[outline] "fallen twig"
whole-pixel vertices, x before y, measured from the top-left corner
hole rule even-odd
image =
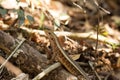
[[[0,56],[0,64],[2,64],[5,63],[5,65],[4,65],[10,72],[14,73],[17,76],[20,75],[22,72],[19,68],[13,65],[12,63],[9,62],[9,61],[6,62],[6,60],[2,56]],[[6,62],[6,63],[5,62]]]
[[[94,72],[96,76],[98,79],[99,80],[101,80],[100,76],[98,74],[95,70],[93,66],[92,62],[89,61],[89,64],[91,68]]]
[[[97,38],[96,34],[97,36],[97,34],[93,32],[79,33],[71,32],[63,31],[59,32],[61,31],[55,31],[55,33],[57,36],[62,35],[60,36],[65,36],[72,37],[78,39],[82,39],[80,38],[86,39],[84,38],[96,40]],[[105,42],[111,44],[119,44],[119,41],[118,41],[114,39],[105,37],[101,35],[98,35],[98,41]],[[29,33],[39,33],[41,35],[45,35],[44,31],[40,30],[37,30],[31,29],[24,27],[22,27],[20,28],[28,32]]]
[[[25,40],[24,38],[19,44],[10,55],[0,67],[0,70],[8,61],[15,53],[18,49],[23,43]]]
[[[49,67],[42,72],[32,79],[33,80],[39,80],[47,74],[53,70],[59,67],[60,66],[62,65],[58,62],[54,64]]]

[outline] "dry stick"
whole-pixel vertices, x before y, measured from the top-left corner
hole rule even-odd
[[[60,62],[56,62],[58,63],[55,63],[49,67],[39,74],[34,78],[31,80],[39,80],[47,74],[53,70],[59,67],[60,65],[61,67],[61,63]]]
[[[108,14],[111,14],[110,11],[107,10],[100,6],[96,0],[94,0],[95,5],[104,12]]]
[[[78,7],[78,8],[84,12],[85,12],[83,8],[79,5],[74,2],[73,3],[74,5]]]
[[[99,36],[98,38],[99,33],[99,29],[100,25],[99,22],[102,21],[103,21],[103,16],[101,16],[100,14],[100,9],[104,12],[108,14],[109,14],[111,13],[100,6],[99,5],[97,1],[95,0],[94,0],[94,4],[97,6],[98,14],[99,15],[98,18],[98,25],[96,29],[97,29],[97,34],[96,47],[95,46],[96,50],[95,54],[96,53],[97,54],[98,50],[97,52],[98,46],[98,42]],[[100,15],[101,17],[101,18],[100,20]]]
[[[73,37],[78,39],[81,38],[79,39],[84,38],[96,40],[97,38],[96,37],[96,33],[92,32],[80,33],[71,32],[63,31],[65,32],[61,31],[63,32],[57,31],[55,31],[55,33],[58,37],[58,35],[64,36]],[[119,41],[113,39],[107,38],[101,35],[98,35],[99,39],[98,38],[99,41],[108,43],[113,44],[119,44]],[[41,35],[45,35],[44,31],[40,30],[36,30],[27,28],[26,27],[22,27],[20,28],[26,31],[31,34],[32,33],[39,33]]]
[[[17,76],[23,72],[19,69],[19,68],[15,66],[11,63],[8,61],[5,66],[9,71],[13,73]],[[5,60],[1,55],[0,57],[0,64],[2,64],[6,61]]]
[[[98,80],[102,80],[101,79],[98,74],[94,69],[92,62],[88,61],[89,64],[91,68],[94,72],[98,79]]]
[[[0,70],[4,65],[5,67],[5,65],[8,61],[15,53],[23,43],[25,40],[26,39],[22,39],[22,40],[19,44],[10,55],[0,67]]]

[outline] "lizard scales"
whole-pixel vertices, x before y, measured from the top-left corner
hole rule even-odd
[[[75,61],[70,58],[68,54],[64,51],[59,42],[56,35],[55,35],[53,31],[47,30],[45,30],[45,32],[50,41],[52,48],[55,48],[53,49],[52,49],[54,54],[56,54],[57,59],[62,63],[69,72],[76,76],[79,76],[81,74],[87,79],[85,80],[90,80],[88,76],[87,75],[83,70]]]

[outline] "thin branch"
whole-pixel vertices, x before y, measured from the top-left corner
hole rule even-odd
[[[7,61],[5,65],[5,66],[10,72],[15,74],[17,76],[21,74],[22,72],[19,68],[15,66],[11,63],[8,61]],[[0,57],[0,64],[3,64],[6,60],[1,56]]]
[[[55,63],[46,69],[42,72],[32,79],[33,80],[39,80],[47,74],[53,70],[59,67],[60,66],[61,66],[60,62],[56,62],[58,63]]]
[[[85,38],[90,39],[96,40],[97,39],[96,34],[97,33],[92,32],[78,33],[73,32],[61,31],[55,31],[54,33],[58,36],[66,36],[78,39],[82,39],[80,38],[87,39]],[[114,39],[105,37],[99,34],[98,37],[99,38],[98,41],[112,44],[119,44],[119,41]],[[31,29],[24,27],[22,27],[20,28],[26,31],[31,34],[32,33],[39,33],[41,35],[45,35],[45,34],[43,30],[37,30]]]
[[[4,65],[5,67],[5,65],[8,61],[15,53],[20,47],[23,43],[25,40],[24,38],[19,44],[10,55],[0,67],[0,70]]]
[[[101,80],[100,76],[98,74],[95,70],[93,66],[92,62],[88,61],[90,62],[88,62],[91,68],[94,72],[96,76],[98,79],[99,80]]]

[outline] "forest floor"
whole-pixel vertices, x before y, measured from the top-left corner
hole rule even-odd
[[[61,48],[76,62],[80,65],[83,71],[87,73],[87,74],[91,80],[120,80],[120,43],[120,5],[120,1],[118,0],[74,0],[27,0],[20,0],[20,2],[16,2],[16,0],[13,0],[12,5],[8,4],[10,0],[5,1],[1,2],[0,13],[0,65],[1,63],[0,70],[0,80],[35,80],[39,79],[44,80],[76,80],[77,76],[71,73],[63,64],[59,63],[58,59],[54,58],[50,64],[52,56]],[[50,42],[50,36],[45,34],[46,29],[52,32],[53,31],[57,37],[60,44],[54,44],[55,40]],[[51,69],[52,64],[54,69]],[[63,46],[59,48],[59,45]],[[40,77],[41,73],[42,73],[42,77]],[[38,78],[37,74],[40,74]],[[81,80],[85,77],[81,77]]]

